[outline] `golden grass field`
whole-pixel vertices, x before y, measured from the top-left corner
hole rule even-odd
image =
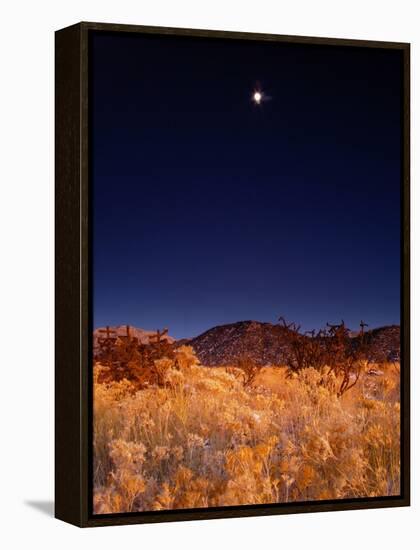
[[[263,369],[251,387],[244,387],[233,369],[199,366],[190,348],[183,347],[178,350],[178,369],[167,359],[161,359],[159,367],[165,375],[166,387],[151,387],[137,391],[129,381],[98,383],[98,375],[105,367],[95,364],[94,411],[94,510],[95,514],[191,508],[397,495],[400,491],[400,365],[384,364],[374,366],[380,374],[368,374],[367,366],[357,385],[341,397],[337,397],[337,380],[330,376],[327,384],[320,384],[322,374],[311,368],[292,378],[287,378],[285,367],[268,367]]]

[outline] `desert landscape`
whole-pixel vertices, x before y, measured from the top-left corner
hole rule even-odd
[[[398,495],[400,491],[400,328],[396,325],[370,330],[363,321],[354,333],[343,323],[304,333],[298,325],[281,318],[275,324],[246,321],[215,327],[195,338],[178,340],[170,337],[167,330],[147,331],[130,326],[106,327],[95,330],[93,335],[94,405],[93,451],[94,514],[99,514],[341,499]]]
[[[402,245],[401,114],[401,60],[392,50],[344,48],[341,55],[332,48],[258,41],[199,40],[195,42],[138,36],[135,42],[94,38],[96,66],[92,96],[92,197],[92,335],[93,427],[92,456],[93,514],[106,514],[325,501],[400,496],[400,424],[401,380],[407,371],[399,348],[408,330],[402,327],[403,299]]]

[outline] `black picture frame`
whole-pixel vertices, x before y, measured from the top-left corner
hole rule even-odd
[[[252,516],[406,506],[410,505],[410,44],[403,43],[230,32],[82,22],[55,32],[55,116],[56,132],[55,139],[56,179],[55,242],[56,263],[55,280],[56,303],[55,360],[55,517],[80,527]],[[163,511],[106,515],[93,515],[91,507],[92,498],[91,479],[92,460],[91,445],[92,434],[91,389],[91,331],[92,327],[91,300],[92,288],[90,278],[91,208],[89,190],[89,35],[93,33],[146,33],[165,35],[220,38],[234,40],[271,41],[335,47],[392,49],[401,52],[403,67],[402,83],[403,97],[401,188],[402,195],[401,258],[401,359],[402,363],[401,426],[401,495],[388,497],[264,505],[252,505],[205,509]]]

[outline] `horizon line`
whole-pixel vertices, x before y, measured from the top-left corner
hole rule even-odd
[[[237,321],[228,323],[217,324],[212,326],[193,336],[185,336],[180,338],[176,338],[168,334],[170,336],[176,340],[191,339],[195,338],[215,328],[226,326],[229,326],[241,323],[251,323],[253,322],[261,324],[268,324],[276,327],[279,323],[275,323],[268,321],[261,321],[253,319],[245,319]],[[124,327],[128,326],[133,328],[147,332],[156,332],[160,330],[168,328],[163,326],[160,328],[154,329],[150,329],[137,326],[133,324],[128,323],[121,323],[117,324],[109,324],[99,325],[93,328],[93,332],[100,329],[107,327],[113,328]],[[394,327],[399,327],[402,325],[399,323],[392,323],[372,327],[368,326],[367,332],[383,328]],[[356,332],[357,331],[348,326],[347,328],[352,332]],[[321,329],[328,324],[326,323],[318,329]],[[171,332],[169,328],[168,333]]]

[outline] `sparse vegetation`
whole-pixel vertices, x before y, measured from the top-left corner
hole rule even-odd
[[[235,367],[231,368],[227,367],[227,372],[234,375],[237,378],[241,380],[244,387],[248,387],[251,386],[262,369],[262,365],[258,364],[250,357],[246,355],[242,355],[237,359]]]
[[[300,332],[300,326],[295,323],[289,323],[281,316],[280,320],[282,330],[281,337],[284,347],[285,361],[289,375],[296,374],[307,368],[313,368],[323,374],[319,382],[324,385],[328,383],[328,378],[332,375],[340,381],[337,392],[338,398],[358,383],[363,368],[366,368],[369,361],[369,357],[364,330],[367,325],[361,320],[360,325],[360,331],[356,339],[351,336],[351,332],[343,321],[338,325],[327,324],[325,328],[315,331]]]

